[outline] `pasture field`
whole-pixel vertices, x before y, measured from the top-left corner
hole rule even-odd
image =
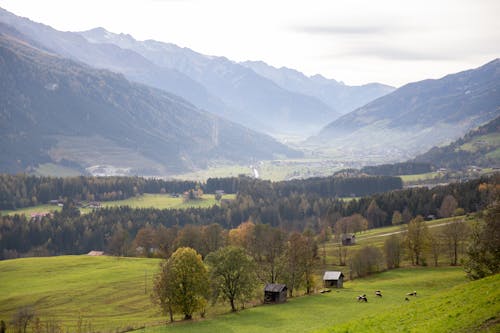
[[[498,300],[500,296],[500,275],[493,276],[480,280],[458,285],[452,288],[424,297],[413,298],[403,306],[397,307],[390,311],[385,311],[372,315],[368,315],[356,320],[350,320],[337,326],[333,326],[320,332],[324,333],[347,332],[365,332],[369,333],[382,332],[486,332],[500,332],[500,304]]]
[[[152,305],[150,298],[153,274],[157,272],[159,260],[140,258],[92,257],[85,255],[81,256],[66,256],[39,258],[29,258],[0,261],[0,318],[7,322],[20,307],[31,306],[42,320],[50,319],[61,323],[65,330],[75,333],[80,315],[85,326],[90,323],[93,329],[106,332],[129,327],[140,327],[146,324],[159,323],[163,318],[157,307]]]
[[[327,293],[289,299],[287,303],[279,305],[268,305],[251,308],[237,313],[222,315],[212,319],[189,322],[180,322],[163,326],[147,328],[144,332],[153,333],[188,332],[242,332],[327,332],[338,327],[347,327],[340,332],[359,332],[357,325],[353,331],[348,325],[384,315],[394,322],[386,323],[388,330],[372,330],[368,332],[456,332],[457,328],[465,330],[478,327],[492,317],[498,316],[498,301],[500,276],[477,282],[467,282],[461,268],[446,267],[442,268],[406,268],[389,271],[366,278],[344,283],[344,288]],[[453,323],[453,317],[442,321],[434,315],[447,317],[448,311],[452,314],[461,313],[460,323]],[[367,294],[368,303],[356,302],[356,295]],[[405,301],[406,293],[417,290],[417,297],[411,297],[410,301]],[[449,307],[457,305],[470,302],[466,308],[453,310]],[[441,324],[436,330],[426,325],[427,321]],[[411,328],[414,323],[428,329],[418,330]],[[381,298],[374,295],[374,290],[381,290],[383,295]],[[475,293],[476,297],[464,297],[464,293]],[[401,330],[393,328],[402,321]],[[414,309],[421,309],[417,314],[412,314]],[[450,297],[453,301],[448,303]]]
[[[251,307],[237,313],[228,313],[229,306],[219,304],[207,311],[207,319],[202,320],[195,313],[196,320],[190,322],[178,321],[173,324],[164,325],[165,319],[158,307],[151,303],[150,296],[153,276],[158,268],[159,259],[100,257],[91,257],[83,255],[40,258],[30,258],[0,261],[0,319],[7,320],[22,306],[32,306],[42,320],[52,319],[60,323],[66,330],[75,331],[80,317],[87,328],[89,323],[94,331],[113,332],[129,328],[141,328],[138,332],[308,332],[329,329],[338,325],[349,325],[358,320],[368,320],[374,316],[383,314],[389,315],[395,311],[404,311],[410,307],[427,308],[427,302],[436,303],[441,293],[453,293],[451,287],[460,286],[462,292],[475,284],[467,281],[461,267],[421,268],[405,268],[389,271],[366,278],[344,282],[344,289],[327,293],[291,298],[286,304]],[[480,301],[483,293],[488,292],[498,299],[499,293],[498,277],[490,281],[491,290],[484,291],[484,284],[473,290],[479,296],[465,298],[471,301]],[[408,302],[404,301],[405,293],[418,290],[418,296]],[[498,304],[485,303],[490,308],[481,310],[491,318],[491,311],[498,308]],[[368,295],[368,303],[357,303],[356,296],[364,293]],[[472,324],[488,318],[475,313]],[[382,290],[383,298],[375,298],[374,290]],[[488,296],[485,301],[490,302],[492,297]]]
[[[135,328],[140,332],[160,333],[169,332],[366,332],[394,331],[423,332],[443,332],[476,331],[478,327],[498,328],[500,285],[500,275],[475,282],[468,282],[461,267],[417,268],[402,268],[343,283],[345,288],[326,293],[292,298],[286,304],[251,307],[237,313],[228,313],[229,306],[220,304],[208,309],[206,319],[201,319],[197,313],[193,321],[179,321],[165,325],[165,318],[157,306],[152,304],[150,297],[153,276],[158,269],[159,259],[100,257],[83,256],[40,257],[0,261],[0,319],[8,321],[20,307],[31,306],[42,320],[53,320],[60,323],[66,331],[77,331],[79,317],[85,327],[91,327],[93,331],[114,332]],[[356,296],[365,293],[368,298],[368,303],[357,303]],[[418,291],[418,296],[405,301],[406,292]],[[382,290],[383,297],[375,297],[374,290]]]
[[[430,173],[416,174],[407,175],[403,175],[397,176],[401,178],[404,183],[411,182],[421,181],[434,179],[439,177],[440,176],[440,172],[428,172]]]
[[[185,202],[182,197],[171,197],[166,194],[145,194],[138,196],[122,200],[101,202],[103,207],[110,207],[129,206],[132,208],[146,208],[169,209],[182,209],[195,207],[196,208],[208,208],[219,204],[213,194],[204,194],[201,200],[196,200]],[[16,210],[7,210],[2,212],[2,214],[9,215],[19,214],[30,215],[31,213],[59,211],[63,208],[52,205],[38,205],[33,207],[28,207]],[[223,199],[233,200],[236,196],[233,194],[223,194]],[[90,209],[82,208],[80,212],[85,213],[90,212]]]

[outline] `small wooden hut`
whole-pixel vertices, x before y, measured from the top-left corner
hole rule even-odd
[[[264,289],[264,303],[268,304],[281,303],[286,302],[287,296],[287,288],[285,284],[266,284],[266,285]]]
[[[342,272],[338,271],[326,271],[323,276],[324,286],[326,288],[332,287],[337,288],[343,288],[343,280],[344,276]]]
[[[343,234],[342,237],[342,245],[347,246],[351,245],[355,245],[356,243],[356,238],[354,234]]]

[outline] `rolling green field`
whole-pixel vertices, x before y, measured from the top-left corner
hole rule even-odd
[[[393,270],[364,279],[344,283],[344,289],[327,293],[290,299],[286,304],[259,306],[238,313],[219,316],[215,319],[170,324],[164,327],[149,328],[144,331],[157,333],[172,332],[328,332],[332,329],[336,332],[397,332],[444,332],[471,331],[498,314],[500,309],[497,300],[500,295],[500,276],[477,282],[467,282],[461,268],[414,268]],[[352,330],[350,325],[366,322],[370,324],[379,317],[385,322],[377,327],[362,325],[355,326]],[[356,296],[365,293],[368,298],[368,303],[357,303]],[[405,301],[405,294],[416,289],[418,297],[411,297],[410,301]],[[374,290],[381,290],[384,296],[380,299],[374,295]],[[463,296],[468,293],[475,293],[470,296]]]
[[[19,307],[31,305],[42,320],[52,319],[58,321],[69,331],[76,331],[78,318],[82,317],[84,324],[91,323],[92,329],[104,332],[113,332],[130,328],[141,328],[138,332],[326,332],[342,327],[341,331],[357,332],[370,327],[369,332],[385,331],[373,328],[374,322],[383,321],[378,327],[387,327],[387,331],[393,332],[395,323],[405,328],[400,331],[432,332],[427,322],[437,325],[439,332],[455,332],[459,329],[476,328],[489,319],[498,325],[500,286],[500,276],[477,282],[468,282],[461,267],[419,268],[403,268],[344,283],[344,288],[327,293],[291,298],[286,304],[258,306],[235,313],[219,314],[229,310],[227,305],[219,305],[207,313],[207,319],[163,325],[165,317],[161,315],[159,308],[151,303],[150,294],[153,274],[158,270],[158,259],[75,256],[19,259],[0,261],[0,319],[8,320]],[[417,289],[419,295],[408,302],[404,300],[406,293]],[[356,296],[364,293],[368,295],[368,303],[357,303]],[[374,290],[382,290],[383,298],[374,297]]]
[[[158,269],[159,260],[140,258],[92,257],[84,255],[82,256],[67,256],[40,258],[30,258],[0,261],[0,318],[8,322],[17,309],[24,306],[32,306],[37,314],[42,320],[53,319],[59,322],[71,332],[75,332],[79,315],[86,323],[91,322],[92,327],[99,330],[112,331],[129,327],[140,327],[146,324],[159,323],[163,319],[157,307],[153,306],[150,299],[152,276]]]
[[[417,174],[407,175],[403,175],[399,176],[405,183],[408,182],[413,182],[417,181],[428,180],[437,178],[440,174],[437,172],[428,172],[430,173]]]
[[[361,319],[350,320],[337,326],[333,326],[320,332],[326,333],[345,332],[454,332],[498,332],[500,328],[500,304],[499,300],[500,294],[500,275],[497,275],[480,280],[458,285],[452,288],[422,296],[420,294],[402,306],[371,315],[364,315]]]
[[[102,202],[102,207],[110,207],[129,206],[132,208],[146,208],[169,209],[181,209],[194,207],[207,208],[220,204],[215,199],[214,195],[210,194],[204,194],[202,200],[193,200],[185,203],[182,197],[171,197],[165,194],[143,194],[143,195],[123,200]],[[7,215],[21,214],[30,215],[31,213],[59,211],[63,208],[52,205],[39,205],[37,206],[24,208],[16,210],[6,210],[1,213]],[[233,194],[225,194],[222,199],[234,200],[235,195]],[[80,212],[85,213],[90,212],[90,209],[82,208]]]

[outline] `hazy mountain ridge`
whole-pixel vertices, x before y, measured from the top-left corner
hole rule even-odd
[[[22,18],[0,8],[0,22],[10,25],[32,41],[34,41],[48,49],[65,57],[73,59],[94,67],[107,69],[124,74],[128,79],[167,91],[183,97],[200,108],[221,113],[225,112],[227,108],[218,98],[210,94],[205,87],[185,75],[174,69],[158,66],[134,51],[111,44],[97,44],[88,42],[87,39],[74,32],[62,32],[43,24],[34,22],[26,18]]]
[[[335,80],[326,78],[318,74],[309,77],[296,70],[284,67],[276,68],[261,61],[247,61],[240,63],[244,66],[250,68],[260,75],[266,77],[282,87],[294,91],[307,95],[316,97],[331,107],[343,114],[347,113],[397,89],[387,85],[377,83],[371,83],[359,86],[349,86]]]
[[[250,127],[272,133],[291,133],[312,134],[324,124],[338,117],[339,113],[315,97],[295,92],[279,85],[247,68],[224,57],[207,56],[186,48],[182,48],[172,44],[149,40],[141,42],[134,39],[129,35],[111,33],[102,28],[98,28],[79,33],[91,43],[111,43],[125,49],[133,50],[155,64],[161,67],[175,69],[190,77],[207,88],[210,93],[220,98],[232,111],[218,114]]]
[[[496,59],[478,68],[448,75],[438,80],[426,80],[408,84],[336,120],[325,127],[316,138],[311,138],[309,142],[340,146],[351,145],[355,149],[368,151],[372,149],[384,152],[383,149],[397,148],[402,150],[401,158],[410,158],[412,154],[424,152],[434,146],[455,140],[471,129],[491,120],[500,113],[500,60]]]
[[[463,169],[470,166],[489,167],[500,167],[500,115],[498,117],[484,125],[469,132],[463,137],[446,146],[440,147],[434,147],[426,153],[417,156],[414,161],[418,162],[431,163],[442,168]]]
[[[271,138],[197,109],[186,101],[174,95],[126,80],[122,75],[103,70],[97,70],[32,47],[15,36],[9,36],[4,33],[0,37],[0,72],[2,76],[0,106],[2,149],[1,167],[3,171],[17,172],[38,163],[50,161],[58,163],[64,160],[86,167],[99,163],[112,165],[135,173],[166,174],[203,167],[211,160],[223,160],[247,162],[257,159],[271,159],[277,154],[292,156],[299,156],[296,152],[276,142]]]

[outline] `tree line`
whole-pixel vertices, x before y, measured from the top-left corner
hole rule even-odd
[[[182,228],[187,225],[202,226],[217,224],[222,228],[228,230],[235,228],[246,221],[278,227],[284,230],[302,232],[309,229],[316,234],[321,233],[327,224],[332,230],[336,224],[346,218],[358,215],[365,219],[368,228],[380,227],[394,224],[407,223],[413,218],[419,215],[426,217],[432,215],[445,217],[453,215],[455,209],[460,208],[463,214],[481,210],[493,201],[493,194],[500,177],[496,175],[462,183],[452,184],[431,189],[415,188],[382,193],[348,201],[332,197],[322,197],[315,193],[292,193],[284,195],[269,182],[257,181],[247,182],[245,191],[238,194],[235,200],[225,201],[218,206],[207,208],[169,209],[133,209],[129,207],[105,208],[81,215],[74,203],[69,201],[64,205],[63,210],[42,218],[31,219],[23,215],[0,216],[0,255],[3,259],[26,255],[52,255],[86,253],[91,250],[100,249],[109,250],[116,246],[117,240],[125,240],[129,243],[135,239],[140,229],[149,226],[156,228]],[[444,209],[443,204],[448,195],[454,198]]]
[[[260,194],[264,196],[270,194],[269,190],[279,195],[288,195],[292,193],[303,193],[316,194],[323,197],[336,196],[360,196],[402,188],[401,179],[396,177],[326,177],[291,181],[275,182],[265,181],[243,176],[224,178],[210,178],[204,183],[193,181],[170,180],[136,177],[70,177],[64,178],[31,176],[27,175],[10,175],[0,174],[0,209],[10,210],[47,203],[52,200],[93,201],[102,201],[121,200],[145,193],[183,193],[195,188],[201,188],[204,193],[215,193],[220,190],[230,194],[241,193],[251,193],[255,198],[258,190],[266,190]]]

